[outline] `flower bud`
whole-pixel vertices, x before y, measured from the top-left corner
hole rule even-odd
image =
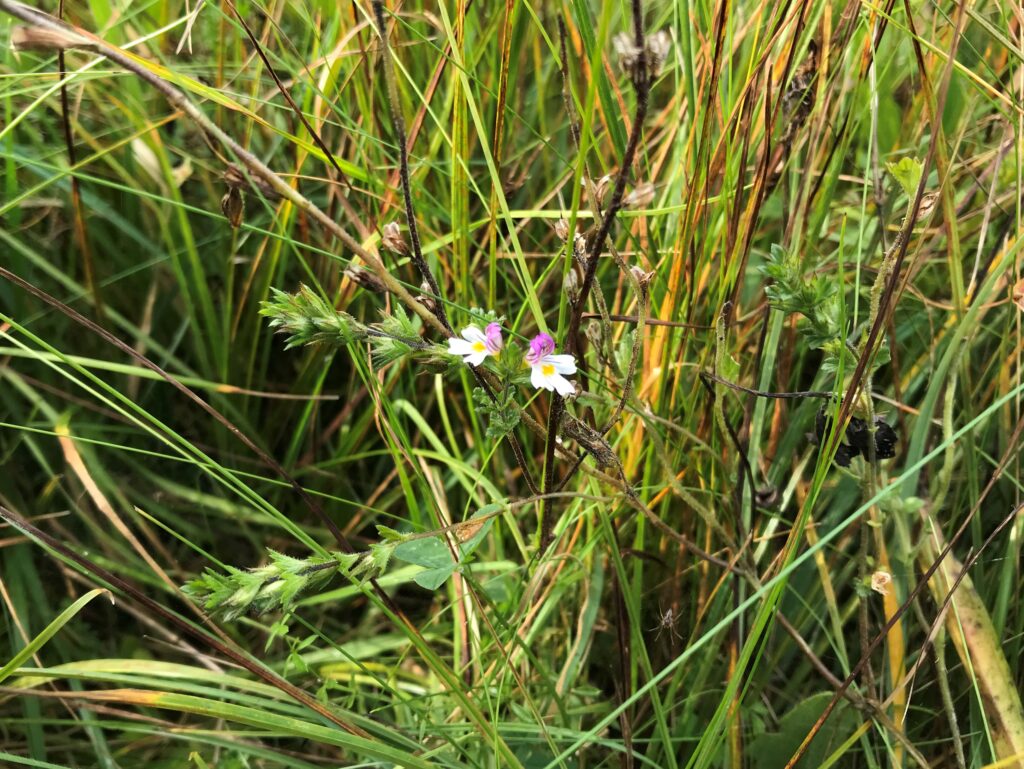
[[[642,288],[645,288],[649,285],[655,274],[655,271],[646,272],[638,266],[634,265],[630,269],[631,274],[637,281]]]

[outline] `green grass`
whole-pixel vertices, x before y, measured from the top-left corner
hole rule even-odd
[[[841,767],[1024,767],[1020,601],[1022,366],[1021,231],[1024,20],[1014,3],[780,4],[664,0],[643,3],[645,40],[664,30],[672,44],[656,77],[624,193],[652,182],[654,197],[616,213],[586,307],[573,305],[584,274],[554,227],[561,218],[592,239],[634,129],[639,94],[616,37],[633,34],[632,2],[387,3],[396,100],[390,103],[372,3],[203,3],[179,52],[193,2],[96,0],[67,6],[65,19],[133,57],[118,64],[92,48],[68,49],[63,80],[54,49],[12,50],[25,23],[0,12],[0,765],[47,767],[634,767],[762,769]],[[423,303],[416,254],[385,249],[389,223],[408,238],[394,106],[408,135],[410,188],[423,254],[456,334],[492,311],[503,323],[507,355],[486,365],[497,408],[469,369],[444,353],[445,334]],[[578,396],[565,409],[598,434],[561,422],[561,452],[546,438],[555,398],[523,381],[519,356],[538,331],[574,350],[566,334],[583,309]],[[812,441],[820,408],[844,422],[882,416],[899,435],[894,458],[830,461],[849,431],[828,430]],[[229,162],[243,168],[241,225],[233,229],[222,211]],[[922,183],[901,184],[886,168],[905,157],[923,164]],[[345,276],[353,264],[378,274],[390,293],[374,293]],[[834,392],[835,398],[766,398],[751,393]],[[189,104],[175,109],[158,85],[178,88]],[[270,320],[297,336],[290,348]],[[246,151],[278,175],[270,182]],[[307,305],[287,299],[305,285]]]

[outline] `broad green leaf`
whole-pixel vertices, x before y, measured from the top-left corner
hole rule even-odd
[[[915,158],[905,157],[895,163],[891,162],[886,164],[888,170],[899,183],[909,198],[915,196],[918,188],[923,170],[921,162]]]
[[[424,567],[424,571],[419,572],[413,576],[414,581],[426,590],[437,590],[451,575],[457,566],[448,545],[438,536],[410,540],[396,546],[394,556],[398,559]]]
[[[780,720],[778,731],[760,733],[751,740],[748,753],[755,769],[783,769],[814,726],[832,697],[831,693],[823,692],[811,696],[796,705]],[[852,733],[859,721],[851,710],[837,709],[829,717],[812,741],[803,757],[796,765],[796,769],[815,769],[823,764],[824,759]]]

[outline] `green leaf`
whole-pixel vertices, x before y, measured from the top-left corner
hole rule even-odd
[[[751,740],[749,753],[754,769],[783,769],[811,730],[832,698],[832,693],[823,692],[811,696],[794,706],[780,721],[778,732],[765,732],[758,734]],[[810,744],[802,759],[796,765],[796,769],[815,769],[823,764],[825,759],[853,732],[858,723],[856,715],[849,709],[834,711]]]
[[[381,524],[377,524],[376,527],[378,534],[383,541],[400,542],[406,540],[408,536],[390,527]]]
[[[923,165],[915,158],[905,157],[895,163],[888,161],[886,165],[888,170],[901,186],[908,198],[915,197],[923,171]]]
[[[730,354],[726,354],[721,357],[721,369],[718,373],[720,376],[730,381],[735,381],[739,378],[740,368],[739,362]]]
[[[453,563],[451,565],[434,569],[426,569],[414,575],[413,580],[424,589],[432,591],[439,589],[448,579],[454,572],[457,564]]]
[[[447,543],[435,536],[410,540],[395,546],[394,557],[407,562],[424,567],[424,571],[418,573],[412,577],[416,583],[428,590],[436,590],[448,579],[458,566]]]
[[[396,546],[394,556],[403,561],[429,568],[436,568],[446,566],[454,562],[449,546],[438,536],[411,539]]]

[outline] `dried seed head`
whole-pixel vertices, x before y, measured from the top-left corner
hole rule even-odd
[[[230,188],[250,192],[256,192],[269,201],[279,200],[280,196],[269,183],[257,177],[251,176],[247,177],[240,167],[234,164],[228,164],[221,177]]]
[[[636,82],[644,80],[653,80],[660,73],[671,49],[672,41],[670,36],[664,29],[645,38],[643,49],[637,46],[631,33],[621,33],[613,38],[613,46],[620,68]]]
[[[397,222],[390,222],[382,227],[382,246],[387,250],[400,255],[409,255],[409,249]]]
[[[387,289],[381,279],[371,272],[365,269],[355,265],[351,265],[343,271],[344,276],[363,288],[374,293],[386,293]]]
[[[222,212],[233,229],[236,229],[242,225],[244,210],[244,199],[239,189],[235,187],[231,187],[227,193],[222,197],[220,203]]]
[[[569,270],[566,274],[563,280],[563,289],[573,306],[578,300],[580,291],[579,277],[575,268]]]
[[[630,268],[630,272],[637,281],[641,288],[647,288],[655,275],[655,271],[646,272],[638,266],[635,265]]]
[[[603,205],[607,193],[611,187],[615,177],[611,174],[607,174],[599,179],[596,185],[595,195],[599,204]]]
[[[939,193],[928,193],[923,196],[918,213],[918,223],[925,224],[936,208],[939,198]]]
[[[892,582],[892,578],[891,574],[885,571],[880,570],[873,572],[871,579],[871,589],[877,593],[884,595],[888,595],[889,591],[889,587]]]
[[[241,169],[234,164],[228,164],[222,176],[225,182],[230,188],[243,189],[249,186],[248,181]]]
[[[455,532],[456,537],[460,543],[464,543],[473,538],[480,530],[485,523],[485,519],[473,519],[456,525]]]
[[[646,206],[653,201],[655,194],[655,188],[653,184],[649,182],[643,182],[635,187],[633,191],[625,197],[624,204],[627,208],[638,208]]]
[[[561,242],[567,242],[569,237],[569,223],[566,219],[562,218],[555,223],[554,228],[555,233]]]
[[[648,37],[646,42],[647,54],[647,63],[651,78],[657,77],[660,73],[665,62],[671,50],[672,40],[669,34],[666,30],[660,30],[656,33]]]
[[[632,34],[624,32],[613,37],[613,47],[621,70],[635,78],[642,60],[644,51],[635,44]]]
[[[757,505],[763,508],[771,508],[777,504],[781,496],[778,488],[771,486],[767,486],[756,489],[755,494],[755,501]]]
[[[437,307],[437,301],[431,294],[431,288],[429,283],[425,280],[420,284],[420,291],[422,292],[416,299],[429,310],[436,313]]]
[[[585,237],[580,233],[575,234],[573,243],[574,249],[574,256],[579,263],[585,263],[586,259],[586,255],[587,245]]]

